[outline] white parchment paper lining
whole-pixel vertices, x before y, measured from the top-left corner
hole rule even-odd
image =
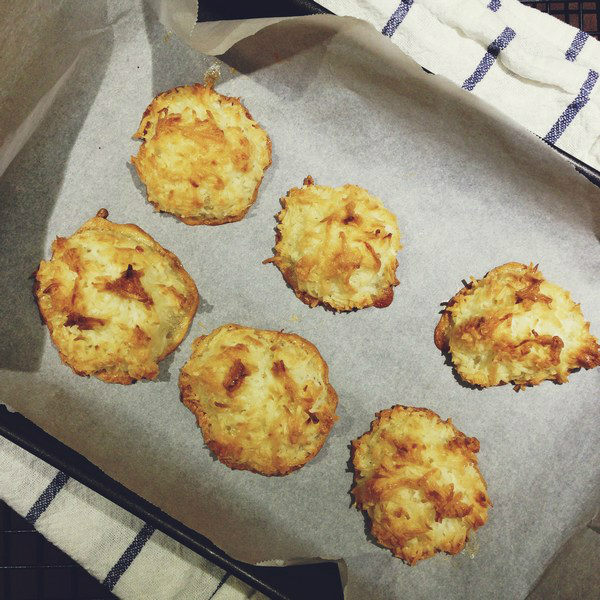
[[[0,389],[3,400],[136,492],[206,536],[236,558],[252,561],[343,557],[348,566],[347,598],[524,597],[565,540],[592,516],[599,499],[599,371],[575,373],[568,385],[544,384],[516,395],[509,386],[481,391],[461,386],[432,342],[441,302],[449,299],[469,275],[481,276],[493,267],[511,260],[539,263],[545,276],[573,292],[597,337],[600,333],[599,280],[600,192],[540,141],[442,78],[429,76],[372,28],[356,20],[331,17],[299,18],[276,24],[238,43],[219,60],[198,53],[161,27],[150,4],[99,0],[92,2],[39,3],[39,12],[9,11],[2,30],[12,62],[2,73],[2,89],[12,113],[0,115],[0,163],[6,170],[0,182],[3,291]],[[103,206],[114,221],[136,223],[178,255],[198,286],[203,301],[186,341],[163,363],[158,381],[123,387],[75,376],[60,360],[37,316],[28,278],[57,235],[69,235]],[[315,343],[330,366],[331,381],[338,393],[340,418],[322,452],[302,470],[281,479],[228,470],[207,452],[192,415],[178,400],[177,378],[194,338],[226,322],[293,331]],[[479,531],[469,550],[456,557],[438,556],[411,569],[372,542],[361,514],[350,506],[349,441],[366,431],[376,411],[398,403],[427,406],[481,441],[480,464],[494,504],[488,524]],[[129,160],[139,145],[130,138],[152,96],[170,87],[202,80],[205,70],[217,61],[221,68],[220,92],[240,97],[272,138],[273,160],[254,206],[242,222],[219,227],[188,227],[170,216],[153,213]],[[395,302],[387,309],[337,314],[300,304],[275,267],[260,262],[271,254],[279,197],[309,174],[324,185],[359,184],[378,196],[397,214],[403,238]]]

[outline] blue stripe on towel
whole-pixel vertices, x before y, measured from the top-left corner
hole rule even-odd
[[[399,5],[395,12],[391,16],[385,26],[383,27],[382,32],[385,36],[391,37],[397,29],[404,19],[409,11],[413,4],[413,0],[403,0]]]
[[[544,141],[554,144],[560,137],[582,108],[587,104],[590,95],[598,79],[598,72],[590,69],[589,73],[576,98],[568,106],[558,119],[546,136],[544,137]]]
[[[577,57],[590,35],[582,31],[578,31],[573,40],[569,48],[565,53],[565,58],[573,63]]]
[[[461,88],[472,91],[478,83],[482,80],[493,64],[500,52],[506,48],[516,35],[515,31],[507,26],[495,40],[491,42],[487,49],[486,53],[471,76],[466,79]]]
[[[115,565],[111,569],[102,583],[107,589],[112,591],[115,586],[123,574],[138,555],[155,530],[153,526],[146,523],[145,524],[128,547],[121,556]]]
[[[59,471],[39,497],[28,512],[25,518],[27,521],[33,525],[41,515],[45,511],[61,489],[62,489],[70,477],[64,473]]]
[[[491,0],[487,6],[487,8],[491,10],[492,12],[496,12],[500,9],[501,5],[501,0]]]
[[[208,600],[212,600],[220,589],[225,583],[229,577],[230,575],[229,573],[225,573],[222,577],[217,587],[213,592],[209,598]]]

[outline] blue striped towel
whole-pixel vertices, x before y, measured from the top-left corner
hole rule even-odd
[[[137,600],[163,600],[167,599],[190,600],[264,600],[265,596],[213,564],[95,492],[0,436],[0,497],[55,545],[82,565],[109,590],[119,598]]]
[[[372,24],[419,64],[434,73],[444,76],[463,88],[475,94],[540,137],[596,169],[600,169],[600,85],[597,80],[600,69],[600,43],[586,34],[555,18],[522,4],[517,0],[375,0],[369,1],[321,0],[320,4],[338,15],[358,17]]]

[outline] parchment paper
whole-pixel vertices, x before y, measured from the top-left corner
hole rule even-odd
[[[239,43],[219,61],[199,54],[165,32],[146,3],[88,2],[99,23],[78,50],[77,64],[65,73],[42,122],[7,169],[0,183],[2,262],[0,389],[2,399],[130,488],[187,525],[203,533],[235,558],[253,562],[273,559],[344,558],[348,566],[347,598],[523,598],[570,534],[591,519],[599,499],[599,370],[575,373],[567,385],[544,384],[517,394],[508,386],[480,391],[461,386],[432,341],[439,310],[471,274],[477,277],[508,260],[539,263],[544,276],[573,292],[596,336],[600,335],[599,270],[600,192],[538,140],[443,79],[427,75],[367,25],[354,20],[314,17],[281,22]],[[32,302],[30,275],[57,235],[69,235],[103,206],[114,221],[136,223],[178,255],[198,285],[202,301],[190,332],[178,351],[163,363],[158,381],[119,386],[77,376],[61,363]],[[315,343],[330,366],[331,383],[338,392],[340,418],[321,453],[304,468],[282,479],[229,470],[211,456],[190,412],[178,401],[177,377],[195,337],[227,322],[295,332]],[[494,506],[468,550],[455,557],[438,556],[410,568],[376,545],[366,532],[364,516],[350,505],[349,442],[367,430],[376,411],[398,403],[429,407],[481,442],[480,463]],[[240,97],[273,139],[273,160],[254,206],[244,221],[219,227],[188,227],[170,216],[154,213],[128,160],[139,146],[130,138],[152,96],[173,86],[202,80],[205,70],[217,61],[223,74],[217,90]],[[274,266],[260,264],[272,251],[278,199],[310,173],[321,184],[357,183],[376,195],[397,214],[405,247],[399,256],[399,286],[392,306],[340,315],[303,305],[292,293]],[[52,66],[59,33],[51,40],[40,30],[28,40]],[[21,88],[26,103],[37,92],[33,81]]]

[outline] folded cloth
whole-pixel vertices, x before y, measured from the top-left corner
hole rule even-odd
[[[358,17],[372,24],[418,63],[433,73],[445,76],[464,89],[477,95],[542,138],[596,169],[600,169],[600,86],[598,79],[600,68],[600,43],[583,32],[551,16],[522,4],[517,0],[416,0],[320,0],[320,4],[337,15]]]
[[[119,598],[137,600],[191,599],[196,600],[263,600],[265,596],[197,554],[105,498],[6,439],[0,436],[0,497],[14,510],[28,521],[51,542],[83,566],[109,590]]]

